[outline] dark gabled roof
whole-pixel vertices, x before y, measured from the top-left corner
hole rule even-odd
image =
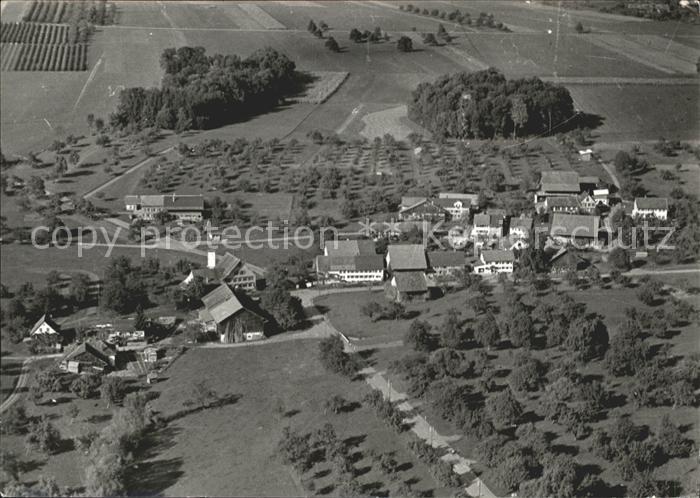
[[[324,247],[329,256],[333,257],[338,256],[342,257],[347,256],[374,255],[376,254],[374,241],[370,240],[360,239],[358,240],[338,240],[326,241]]]
[[[60,327],[53,321],[49,315],[44,314],[39,318],[30,331],[30,336],[44,323],[46,323],[59,334],[61,333]]]
[[[549,208],[554,207],[574,207],[574,208],[579,206],[579,199],[575,196],[557,196],[553,197],[548,197],[545,202]]]
[[[425,255],[425,249],[423,245],[419,244],[397,244],[389,246],[388,250],[389,262],[392,270],[424,270],[428,267]]]
[[[515,256],[513,250],[484,250],[481,254],[483,262],[486,264],[490,263],[505,262],[511,262],[515,261]]]
[[[418,271],[409,271],[407,272],[398,272],[394,274],[397,290],[400,292],[427,292],[428,288],[424,272]]]
[[[464,267],[466,263],[465,253],[460,251],[433,251],[428,253],[428,260],[430,268],[449,267]]]
[[[437,195],[439,199],[448,200],[446,199],[452,200],[456,200],[469,201],[470,205],[475,205],[478,200],[478,194],[474,193],[463,193],[445,192],[441,192]]]
[[[195,195],[164,194],[163,204],[165,209],[177,211],[178,210],[204,210],[204,199],[201,194]]]
[[[593,238],[597,236],[600,225],[600,216],[554,213],[550,227],[550,236],[563,236],[567,237],[571,236],[580,237]]]
[[[355,257],[355,271],[376,271],[384,269],[384,256],[377,254],[372,255],[361,255]]]
[[[635,198],[635,204],[637,209],[650,210],[668,210],[668,200],[664,198],[644,197],[642,198]]]
[[[400,208],[405,208],[417,205],[418,204],[428,199],[424,196],[402,196],[401,201]]]
[[[206,310],[217,323],[220,323],[244,309],[265,318],[264,314],[243,292],[239,291],[234,292],[227,284],[221,284],[215,289],[203,297],[202,301]]]
[[[82,354],[86,353],[94,357],[101,362],[108,366],[110,365],[110,361],[104,354],[91,344],[87,342],[83,342],[67,353],[61,358],[61,362],[65,362],[70,361],[74,358]]]
[[[383,270],[384,266],[384,260],[383,255],[375,254],[373,255],[349,256],[327,256],[319,255],[316,259],[316,270],[321,272],[332,271],[374,271]]]
[[[474,226],[488,226],[492,228],[498,228],[502,226],[503,222],[503,217],[498,214],[485,214],[476,214],[473,219]]]
[[[567,192],[578,193],[580,189],[579,177],[578,173],[569,171],[542,171],[541,176],[540,187],[542,191],[559,192]]]

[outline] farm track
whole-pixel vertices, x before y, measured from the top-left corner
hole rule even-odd
[[[680,78],[645,78],[641,77],[637,78],[623,77],[564,77],[542,76],[539,78],[543,81],[561,84],[584,85],[639,85],[662,86],[679,86],[692,85],[696,86],[700,83],[700,79],[694,77]]]

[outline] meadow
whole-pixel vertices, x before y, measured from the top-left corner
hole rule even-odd
[[[371,389],[361,380],[352,381],[325,371],[317,358],[318,340],[303,340],[259,347],[191,350],[168,369],[168,379],[152,388],[159,395],[152,407],[164,415],[181,410],[196,380],[204,380],[221,395],[234,394],[237,400],[230,405],[189,415],[173,422],[166,428],[162,449],[156,447],[154,456],[142,465],[159,469],[169,465],[168,474],[176,478],[159,483],[158,488],[147,490],[172,495],[222,495],[275,496],[305,493],[299,486],[314,483],[315,494],[332,495],[336,482],[326,463],[320,463],[301,476],[280,462],[275,448],[285,426],[304,434],[319,429],[326,423],[330,423],[340,438],[353,446],[355,468],[360,469],[359,481],[367,492],[391,491],[402,482],[410,479],[415,490],[430,492],[435,496],[443,496],[449,491],[435,484],[426,467],[406,449],[406,435],[393,432],[360,400]],[[370,452],[393,453],[401,468],[396,480],[389,480],[370,459]],[[336,415],[324,410],[324,401],[334,395],[342,395],[352,408]]]

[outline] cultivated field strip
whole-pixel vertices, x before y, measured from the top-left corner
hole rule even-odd
[[[55,44],[68,43],[69,39],[69,29],[66,25],[31,23],[20,22],[22,23],[2,23],[0,30],[0,43],[24,43],[47,44]]]
[[[69,43],[69,27],[65,25],[31,22],[1,23],[0,28],[0,71],[82,71],[87,69],[87,43]]]
[[[0,48],[0,70],[5,71],[82,71],[87,69],[87,44],[41,44],[19,43],[1,43]]]
[[[51,23],[57,23],[66,22],[71,16],[76,2],[42,1],[33,1],[26,10],[23,19],[26,22]]]

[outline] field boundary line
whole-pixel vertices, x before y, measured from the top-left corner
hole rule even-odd
[[[73,110],[76,110],[90,83],[91,83],[95,76],[98,68],[101,64],[104,56],[104,52],[103,52],[95,65],[89,75],[81,91],[74,104]]]

